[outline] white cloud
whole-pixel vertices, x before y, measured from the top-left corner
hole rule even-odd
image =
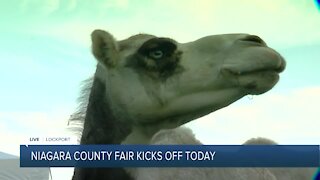
[[[21,2],[20,6],[20,10],[24,13],[28,13],[33,12],[33,13],[38,12],[42,15],[48,15],[56,11],[60,8],[60,0],[48,0],[44,1],[34,0],[25,0]]]
[[[277,44],[289,46],[299,44],[311,44],[320,40],[320,32],[315,29],[320,29],[320,15],[312,1],[295,1],[285,0],[271,1],[267,0],[263,1],[247,0],[234,1],[232,0],[191,0],[183,1],[157,0],[157,5],[164,8],[166,7],[171,11],[175,11],[177,16],[184,16],[185,22],[181,22],[175,21],[176,17],[172,17],[171,21],[178,25],[185,31],[193,31],[194,34],[208,34],[215,33],[213,34],[230,33],[243,32],[261,35],[263,37],[273,44]],[[172,25],[171,30],[177,27]]]
[[[19,5],[18,11],[19,10],[24,13],[28,14],[31,12],[35,13],[39,13],[42,15],[49,15],[59,10],[66,10],[67,12],[78,13],[74,11],[76,10],[76,8],[80,6],[87,8],[91,8],[95,10],[94,13],[100,15],[105,15],[108,10],[113,9],[121,10],[125,10],[128,8],[129,4],[129,0],[119,0],[97,1],[90,1],[68,0],[44,0],[46,1],[38,0],[23,0]],[[86,11],[86,9],[81,9],[81,11]]]
[[[69,135],[66,129],[67,125],[67,121],[71,112],[66,110],[59,109],[51,112],[0,112],[0,151],[7,152],[15,155],[19,155],[19,145],[29,143],[29,138],[32,137],[60,136],[69,136]]]
[[[52,24],[33,26],[32,32],[41,34],[84,45],[90,45],[89,37],[92,30],[98,28],[103,28],[113,34],[118,39],[122,39],[137,33],[144,32],[162,36],[168,36],[176,39],[181,42],[191,41],[204,36],[213,34],[236,33],[246,33],[257,34],[264,38],[270,46],[286,47],[311,44],[320,42],[320,15],[312,1],[293,1],[286,0],[272,1],[264,0],[266,1],[243,0],[238,1],[228,0],[189,0],[185,1],[155,0],[146,7],[142,4],[134,4],[128,0],[114,0],[92,3],[91,8],[97,10],[93,13],[89,13],[93,16],[82,18],[78,17],[70,19],[68,18]],[[127,15],[122,17],[118,17],[109,10],[121,9],[125,11]],[[75,1],[69,1],[74,7]],[[77,9],[79,12],[85,9]]]
[[[274,93],[270,92],[264,95],[256,96],[251,100],[245,98],[236,103],[202,118],[187,125],[193,129],[199,139],[208,144],[241,144],[247,140],[254,137],[264,137],[272,139],[282,144],[320,144],[320,130],[319,132],[320,122],[319,106],[320,98],[320,87],[311,87],[302,89],[294,90],[285,94],[283,93]]]
[[[20,156],[20,144],[56,144],[54,143],[63,144],[76,144],[77,137],[75,137],[66,129],[67,125],[67,121],[71,113],[70,109],[64,108],[60,108],[47,112],[0,112],[0,152],[5,152],[13,155]],[[74,168],[51,168],[52,179],[67,180],[72,178]],[[29,142],[30,137],[50,137],[71,137],[70,141],[66,142],[46,142],[43,140],[37,143]]]
[[[77,6],[77,0],[69,0],[67,6],[66,5],[66,10],[70,12],[71,11],[75,10],[75,9]]]
[[[107,1],[102,1],[99,7],[100,8],[106,10],[106,8],[112,8],[123,9],[127,9],[129,4],[129,0],[109,0]]]

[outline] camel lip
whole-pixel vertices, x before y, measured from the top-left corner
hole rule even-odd
[[[232,74],[237,75],[246,75],[258,73],[267,72],[271,72],[278,73],[278,74],[282,72],[284,70],[281,68],[272,69],[270,68],[263,68],[261,69],[257,69],[244,71],[232,69],[224,69],[227,71]]]
[[[272,72],[277,73],[279,74],[285,70],[286,66],[286,62],[282,56],[278,54],[278,59],[277,61],[273,60],[266,62],[262,64],[257,64],[257,66],[236,65],[229,64],[222,67],[221,71],[225,73],[236,75],[244,75],[257,73],[266,72]]]
[[[245,37],[238,40],[242,41],[240,42],[244,42],[252,45],[263,46],[267,46],[266,42],[262,40],[259,36],[253,35],[249,35]]]
[[[273,69],[258,69],[250,71],[238,71],[230,69],[224,69],[224,71],[226,71],[230,73],[231,74],[239,76],[246,75],[254,74],[259,73],[267,72],[274,73],[278,73],[278,74],[280,73],[279,70]]]
[[[279,65],[278,66],[260,67],[256,68],[252,68],[248,69],[249,68],[240,69],[242,68],[224,67],[222,71],[227,72],[234,75],[245,75],[258,73],[267,72],[271,72],[280,74],[280,73],[284,71],[286,64],[284,60],[282,58],[281,61]]]

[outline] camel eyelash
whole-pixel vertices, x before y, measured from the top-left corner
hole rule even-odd
[[[145,42],[133,55],[129,56],[127,62],[126,67],[134,67],[140,70],[138,72],[144,72],[152,76],[157,77],[161,79],[166,79],[176,72],[181,72],[182,67],[179,66],[179,63],[182,52],[178,50],[176,45],[171,39],[171,41],[166,38],[155,38]],[[142,68],[145,71],[141,71]]]
[[[176,44],[171,40],[167,38],[154,38],[147,41],[139,48],[138,53],[140,53],[146,56],[152,56],[152,53],[157,53],[153,55],[160,55],[160,50],[162,55],[168,54],[169,55],[173,53],[177,48]],[[156,56],[155,58],[157,58]]]

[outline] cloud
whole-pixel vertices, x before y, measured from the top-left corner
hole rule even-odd
[[[60,109],[58,108],[49,112],[0,112],[0,152],[5,152],[13,155],[20,156],[20,144],[32,144],[29,140],[30,137],[40,137],[40,139],[43,137],[71,137],[70,141],[64,143],[69,144],[77,144],[77,137],[66,129],[67,125],[67,121],[71,112],[69,110],[62,108]],[[52,178],[55,179],[66,180],[72,178],[74,168],[51,168]],[[49,142],[41,141],[41,143],[33,143],[35,144],[54,144],[54,142]],[[64,144],[63,142],[59,142],[59,144]]]
[[[53,114],[50,112],[1,112],[0,117],[5,120],[10,121],[6,123],[12,126],[15,125],[18,127],[24,127],[31,132],[38,133],[49,133],[52,131],[57,131],[54,129],[60,129],[65,125],[68,118],[68,113],[56,112],[58,114]],[[47,129],[43,129],[43,127],[52,127]]]
[[[30,12],[37,13],[44,15],[49,15],[58,11],[65,12],[70,12],[77,13],[78,8],[83,8],[82,11],[84,12],[87,10],[96,10],[93,12],[100,14],[105,14],[102,12],[106,12],[106,10],[113,9],[123,10],[127,9],[129,4],[129,0],[119,0],[97,1],[92,1],[70,0],[48,0],[44,1],[38,0],[24,0],[20,2],[18,10],[20,10],[22,13],[29,14]]]
[[[129,4],[129,0],[111,0],[107,1],[102,1],[100,5],[102,6],[99,6],[100,8],[105,10],[107,8],[112,8],[123,9],[127,9]]]
[[[66,129],[67,125],[67,121],[71,112],[68,110],[57,109],[50,112],[0,112],[0,151],[7,152],[17,155],[19,154],[19,145],[28,143],[30,137],[41,137],[57,135],[66,136],[70,135]]]
[[[320,123],[319,105],[320,99],[320,87],[310,87],[308,88],[299,89],[284,93],[274,93],[270,92],[264,95],[256,96],[251,100],[248,98],[244,98],[238,102],[202,118],[187,125],[193,129],[199,139],[208,144],[240,144],[249,139],[255,137],[266,137],[274,140],[282,144],[319,144],[320,135],[319,131]]]
[[[67,11],[70,11],[68,12],[75,10],[76,6],[77,8],[77,2],[78,4],[77,0],[69,0],[66,6]]]
[[[59,6],[58,8],[73,7],[72,16],[69,14],[60,19],[53,21],[47,19],[43,22],[36,24],[30,31],[36,34],[41,34],[84,45],[89,43],[88,37],[93,29],[98,28],[104,28],[112,33],[119,39],[125,38],[137,33],[143,32],[172,37],[181,42],[192,41],[205,35],[231,33],[246,33],[257,34],[263,37],[270,45],[280,47],[288,47],[297,45],[319,43],[320,39],[320,31],[316,30],[320,28],[320,14],[314,6],[313,1],[291,1],[287,0],[271,1],[265,1],[243,0],[238,1],[226,0],[189,0],[185,1],[159,0],[154,0],[146,4],[125,0],[97,1],[87,4],[81,1],[70,0],[68,4],[56,3],[52,0],[52,5],[42,5],[43,7],[51,7],[51,12]],[[28,29],[23,29],[23,31],[28,31]],[[63,15],[62,11],[59,15]]]
[[[56,11],[60,8],[60,0],[48,0],[44,1],[34,0],[24,0],[20,5],[20,9],[22,13],[28,13],[32,12],[37,13],[44,15],[48,15]]]
[[[184,24],[184,30],[187,31],[193,30],[195,34],[207,34],[216,33],[214,34],[229,33],[244,32],[261,35],[273,44],[287,45],[298,44],[309,44],[315,42],[319,42],[320,38],[320,33],[314,29],[320,29],[320,15],[317,11],[312,1],[291,1],[287,0],[271,1],[265,1],[243,0],[238,1],[228,0],[204,0],[200,1],[196,0],[180,1],[161,0],[156,0],[157,5],[164,8],[167,8],[169,12],[176,12],[176,17],[172,17],[171,21],[178,23],[175,19],[180,16],[185,16],[179,24]]]

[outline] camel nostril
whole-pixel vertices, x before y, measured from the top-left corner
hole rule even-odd
[[[253,43],[257,43],[262,45],[267,46],[266,42],[262,40],[259,36],[253,35],[247,35],[246,37],[239,39],[242,41],[250,42]]]

